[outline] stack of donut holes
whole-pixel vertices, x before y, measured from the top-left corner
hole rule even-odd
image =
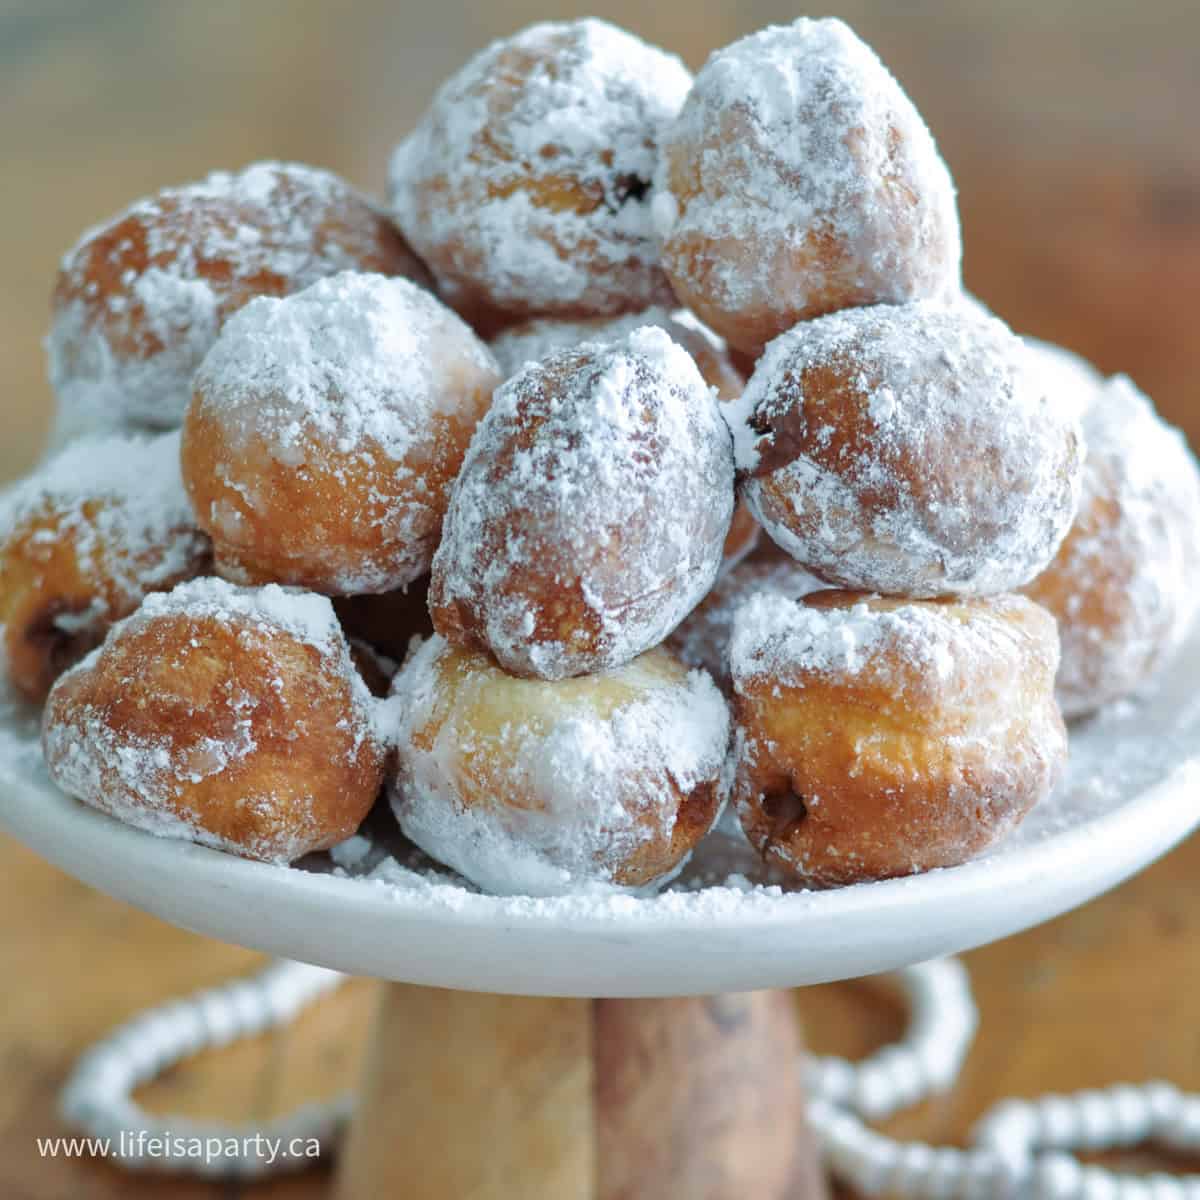
[[[155,194],[85,235],[61,263],[47,348],[58,409],[55,456],[0,497],[0,642],[6,682],[26,703],[44,705],[43,744],[51,778],[76,798],[138,828],[273,863],[288,863],[354,835],[379,798],[419,849],[486,891],[516,894],[658,888],[678,873],[730,800],[747,838],[769,864],[809,888],[845,885],[957,864],[995,844],[1053,789],[1068,754],[1064,722],[1140,690],[1180,646],[1200,596],[1200,474],[1184,443],[1126,378],[1107,379],[1068,352],[1019,337],[960,288],[960,231],[951,177],[921,116],[879,59],[841,21],[799,19],[719,49],[694,78],[677,58],[597,19],[539,24],[484,49],[444,85],[391,159],[387,201],[375,202],[326,170],[269,161]]]

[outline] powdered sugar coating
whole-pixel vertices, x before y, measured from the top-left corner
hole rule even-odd
[[[427,281],[427,274],[390,223],[344,181],[326,171],[291,163],[259,162],[237,172],[215,172],[198,183],[167,189],[136,203],[104,225],[88,231],[62,261],[47,349],[50,379],[61,402],[56,436],[60,442],[88,431],[128,427],[162,429],[178,426],[190,397],[191,377],[229,315],[254,295],[291,293],[327,275],[348,269],[377,270]]]
[[[948,619],[941,606],[906,602],[895,607],[879,608],[866,597],[847,607],[825,609],[809,607],[782,593],[765,591],[753,595],[735,613],[730,648],[731,671],[736,688],[763,677],[794,683],[797,678],[810,675],[838,678],[867,674],[889,676],[899,684],[908,673],[928,674],[935,679],[947,679],[954,670],[958,650],[986,654],[987,638],[972,638],[976,632],[957,619]],[[989,601],[1000,612],[1018,602],[1002,595]]]
[[[320,281],[293,297],[256,299],[234,317],[206,359],[197,380],[198,406],[221,409],[234,449],[254,439],[270,439],[279,460],[292,464],[304,430],[311,430],[346,454],[353,454],[365,439],[379,446],[390,459],[402,463],[442,402],[443,344],[458,334],[471,362],[482,371],[495,369],[490,353],[465,324],[425,290],[403,279],[348,272]]]
[[[718,580],[712,590],[667,639],[666,645],[688,666],[705,670],[726,693],[730,690],[730,647],[735,618],[740,608],[760,592],[777,595],[794,600],[828,586],[797,564],[776,552],[772,554],[752,553],[750,557],[727,570]]]
[[[723,341],[685,310],[658,306],[617,317],[576,320],[536,318],[508,330],[492,340],[490,346],[505,377],[509,378],[528,363],[540,361],[555,353],[589,342],[620,341],[639,327],[651,325],[662,329],[691,355],[706,382],[717,390],[720,400],[732,400],[742,393],[744,381],[729,358]]]
[[[241,589],[217,579],[202,579],[150,597],[135,614],[115,626],[104,643],[58,681],[47,704],[42,742],[50,775],[64,791],[119,820],[157,836],[183,839],[267,861],[286,863],[352,833],[376,795],[385,744],[377,731],[378,707],[353,666],[345,639],[327,599],[274,587]],[[298,652],[297,642],[318,651],[315,657]]]
[[[705,674],[686,671],[662,651],[653,651],[610,673],[554,683],[510,679],[481,656],[460,652],[435,635],[413,653],[393,685],[399,708],[399,770],[390,795],[403,832],[432,856],[492,893],[546,895],[617,886],[635,872],[635,890],[658,886],[676,872],[717,816],[716,786],[729,738],[729,716],[724,702]],[[704,823],[678,837],[686,804],[703,793]],[[657,868],[647,879],[643,856],[649,852]]]
[[[1159,418],[1149,400],[1124,376],[1106,381],[1094,372],[1090,397],[1084,397],[1083,433],[1087,448],[1081,500],[1075,524],[1050,567],[1027,587],[1026,593],[1049,608],[1058,619],[1063,651],[1057,686],[1060,703],[1068,717],[1088,713],[1139,688],[1170,659],[1195,621],[1200,599],[1200,470],[1181,433]]]
[[[1022,339],[1031,356],[1031,368],[1041,376],[1046,394],[1053,403],[1066,407],[1082,420],[1097,393],[1104,385],[1104,376],[1083,357],[1063,347],[1025,335]]]
[[[91,436],[62,449],[31,474],[0,494],[0,538],[8,539],[25,524],[52,513],[61,536],[73,538],[81,572],[104,577],[125,597],[139,596],[183,572],[206,552],[206,541],[195,526],[178,468],[180,438],[177,432],[155,437],[129,434]]]
[[[900,595],[989,594],[1020,587],[1048,565],[1071,524],[1078,501],[1082,460],[1078,419],[1070,405],[1052,398],[1028,351],[1000,320],[928,302],[848,310],[799,325],[773,342],[759,362],[741,402],[728,408],[746,501],[775,542],[815,574],[840,586]]]
[[[555,897],[483,895],[457,875],[437,866],[398,835],[373,827],[351,843],[345,856],[318,855],[300,862],[296,876],[253,872],[252,888],[274,880],[293,893],[320,894],[322,905],[375,910],[406,946],[410,933],[435,923],[441,937],[477,927],[483,945],[501,928],[525,933],[530,966],[522,986],[513,975],[489,976],[489,986],[531,989],[556,958],[563,970],[555,976],[564,991],[592,950],[652,940],[655,947],[680,946],[696,961],[711,961],[714,937],[740,952],[755,932],[770,927],[753,986],[792,985],[797,977],[769,974],[784,930],[793,929],[798,949],[842,929],[855,913],[868,912],[867,930],[899,905],[920,908],[931,918],[975,887],[1007,905],[1007,888],[1027,885],[1032,870],[1040,877],[1074,871],[1093,859],[1097,838],[1109,846],[1137,839],[1123,836],[1185,809],[1200,773],[1200,698],[1193,683],[1200,674],[1200,636],[1194,633],[1179,657],[1134,700],[1111,705],[1099,718],[1072,726],[1070,760],[1062,783],[1004,843],[969,867],[906,880],[825,892],[787,888],[714,829],[676,881],[653,896],[634,896],[618,891],[577,892]],[[72,822],[72,805],[47,782],[36,728],[27,712],[9,707],[0,687],[0,784],[8,798],[9,827],[15,830],[22,811],[51,831],[43,843],[60,854],[96,833],[91,821]],[[607,960],[578,990],[594,996],[629,970],[642,986],[651,953]],[[697,989],[709,993],[722,986],[750,986],[744,967],[741,978],[708,976]],[[471,962],[456,980],[440,975],[447,985],[481,984],[478,962]],[[386,975],[386,966],[361,957],[343,969]],[[856,972],[890,968],[900,959],[889,960],[858,958]],[[841,950],[827,973],[805,976],[814,983],[846,971]],[[673,960],[660,976],[668,981],[677,975],[680,963]],[[961,937],[961,922],[954,920],[947,938]]]
[[[442,542],[435,556],[430,601],[435,627],[453,641],[490,651],[512,673],[555,679],[621,665],[662,640],[712,587],[733,510],[733,462],[729,434],[715,400],[688,355],[659,328],[643,326],[619,342],[585,345],[528,366],[497,390],[492,407],[478,427],[452,493]]]
[[[271,584],[252,588],[232,584],[217,577],[203,577],[146,597],[137,613],[121,624],[173,616],[215,620],[223,625],[249,628],[266,635],[275,630],[319,650],[349,685],[355,702],[356,737],[367,736],[382,744],[388,740],[387,719],[354,666],[345,632],[329,599],[300,589]]]
[[[824,590],[798,603],[777,595],[757,594],[736,613],[731,654],[737,720],[731,788],[746,835],[766,858],[816,886],[834,886],[959,864],[1007,835],[1035,804],[1047,796],[1065,766],[1068,739],[1052,693],[1059,648],[1052,616],[1023,597],[1013,595],[948,601],[914,601]]]
[[[943,294],[958,284],[961,242],[952,180],[919,113],[874,53],[840,20],[801,18],[788,26],[772,26],[714,53],[701,70],[677,120],[664,133],[655,190],[655,212],[665,268],[681,300],[737,348],[752,353],[796,322],[852,305],[900,302]]]
[[[337,594],[380,592],[402,587],[428,569],[449,489],[471,433],[499,377],[493,356],[466,324],[427,291],[404,279],[345,271],[284,299],[257,298],[230,319],[196,375],[196,394],[185,425],[184,473],[200,522],[213,536],[221,572],[241,582],[274,578]]]
[[[62,450],[25,479],[0,493],[0,674],[6,673],[29,699],[40,701],[58,672],[96,643],[111,623],[132,611],[148,592],[170,586],[208,568],[209,544],[194,522],[180,478],[178,433],[151,437],[115,434],[86,438]]]
[[[513,318],[542,314],[581,316],[619,313],[671,301],[671,289],[659,270],[651,223],[649,194],[660,127],[676,114],[690,86],[690,75],[678,59],[601,20],[538,24],[485,48],[444,84],[417,128],[397,147],[390,166],[391,197],[397,223],[432,269],[442,294],[463,312],[482,304]]]
[[[331,603],[325,597],[271,584],[260,588],[243,588],[212,576],[182,584],[171,591],[147,597],[135,619],[142,622],[169,615],[183,615],[199,618],[215,618],[223,624],[243,623],[264,631],[277,630],[319,649],[336,651],[345,639]]]

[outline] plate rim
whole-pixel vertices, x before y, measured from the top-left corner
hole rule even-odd
[[[298,888],[393,916],[400,922],[417,921],[454,927],[570,928],[582,932],[618,931],[631,938],[652,938],[702,927],[756,929],[776,925],[782,920],[833,920],[839,912],[886,906],[911,908],[1011,886],[1062,866],[1102,840],[1121,849],[1098,874],[1125,879],[1200,826],[1200,807],[1182,806],[1173,821],[1160,813],[1179,792],[1200,787],[1200,752],[1173,765],[1165,775],[1113,809],[1060,831],[1053,831],[1010,853],[912,876],[821,891],[762,891],[743,903],[709,909],[702,903],[707,888],[673,893],[671,905],[653,912],[659,897],[630,897],[632,904],[649,908],[620,920],[577,897],[496,897],[455,887],[455,903],[434,898],[435,892],[408,891],[399,885],[255,862],[189,842],[157,837],[121,823],[0,762],[0,828],[56,866],[103,892],[110,890],[95,877],[114,875],[151,853],[201,878],[221,876],[223,884],[279,894]],[[111,871],[77,872],[81,843],[93,833],[122,859]],[[30,810],[49,801],[58,808],[41,821]],[[73,830],[69,839],[62,840],[64,818]],[[1156,813],[1156,821],[1145,821],[1147,811]]]

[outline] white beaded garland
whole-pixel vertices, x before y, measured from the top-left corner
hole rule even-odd
[[[135,1089],[182,1060],[208,1048],[218,1048],[291,1021],[306,1006],[341,985],[345,977],[335,972],[299,963],[277,962],[250,979],[236,981],[154,1009],[119,1027],[82,1057],[60,1095],[59,1110],[65,1122],[94,1138],[107,1141],[113,1161],[137,1171],[150,1165],[205,1177],[262,1178],[311,1165],[311,1158],[282,1154],[273,1161],[246,1148],[236,1154],[231,1147],[277,1140],[279,1145],[315,1141],[325,1150],[331,1148],[353,1109],[353,1097],[346,1095],[327,1103],[307,1105],[283,1117],[251,1127],[148,1114],[131,1099]],[[150,1158],[147,1146],[155,1137],[192,1140],[220,1147],[217,1153],[160,1160]]]
[[[905,1001],[909,1011],[908,1026],[902,1039],[855,1065],[837,1057],[809,1058],[804,1076],[809,1092],[869,1119],[880,1120],[954,1084],[973,1039],[978,1019],[965,970],[957,960],[946,959],[925,963],[875,978]]]
[[[976,1125],[969,1150],[899,1142],[869,1128],[863,1120],[879,1120],[954,1085],[978,1025],[967,974],[959,961],[945,958],[876,978],[904,999],[910,1016],[903,1039],[856,1063],[835,1057],[811,1057],[801,1064],[810,1096],[808,1119],[832,1172],[863,1195],[941,1200],[1200,1200],[1200,1176],[1136,1175],[1079,1163],[1070,1150],[1127,1147],[1149,1142],[1180,1153],[1200,1153],[1200,1099],[1161,1081],[997,1103]],[[338,973],[297,963],[277,962],[258,975],[163,1005],[121,1026],[82,1057],[61,1095],[60,1110],[66,1122],[94,1138],[109,1139],[116,1162],[137,1171],[153,1162],[141,1148],[149,1138],[166,1136],[220,1139],[230,1146],[259,1137],[318,1141],[324,1150],[334,1145],[353,1109],[352,1096],[306,1106],[280,1119],[253,1128],[148,1115],[132,1099],[133,1090],[183,1059],[290,1022],[306,1006],[343,983]],[[307,1165],[306,1158],[282,1156],[271,1163],[259,1154],[225,1152],[214,1156],[176,1159],[155,1165],[206,1177],[261,1178]],[[120,1140],[121,1132],[147,1135]]]
[[[867,1128],[862,1119],[880,1119],[953,1083],[970,1045],[977,1018],[964,969],[952,959],[898,972],[889,979],[910,1005],[910,1024],[902,1040],[858,1064],[830,1058],[811,1061],[807,1078],[811,1094],[810,1121],[833,1172],[863,1195],[936,1200],[1200,1200],[1200,1176],[1135,1175],[1082,1164],[1068,1151],[1126,1147],[1150,1141],[1175,1151],[1200,1152],[1200,1097],[1184,1095],[1168,1083],[1126,1084],[1069,1095],[1049,1095],[1034,1101],[1004,1100],[992,1108],[976,1126],[971,1150],[897,1142]]]

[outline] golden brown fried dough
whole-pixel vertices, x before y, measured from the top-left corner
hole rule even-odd
[[[480,425],[453,491],[442,541],[434,560],[429,604],[436,630],[455,644],[491,653],[506,671],[551,680],[620,666],[661,641],[710,589],[719,568],[734,506],[732,449],[728,429],[690,357],[660,329],[643,326],[619,342],[586,344],[527,367],[497,390],[491,409]]]
[[[993,594],[1027,584],[1051,561],[1073,520],[1083,468],[1078,413],[1050,394],[1026,347],[1002,323],[967,306],[929,302],[848,310],[801,324],[772,343],[731,414],[742,479],[741,494],[771,538],[812,573],[837,586],[903,596]]]
[[[733,798],[747,836],[768,862],[788,870],[807,885],[825,887],[899,876],[962,863],[1003,838],[1050,789],[1066,764],[1067,735],[1052,691],[1059,648],[1052,616],[1021,596],[929,601],[899,600],[824,590],[797,602],[778,595],[759,595],[740,608],[735,618],[732,659],[736,723]]]
[[[0,659],[14,688],[34,704],[43,701],[56,677],[102,641],[110,625],[134,611],[145,596],[206,572],[210,565],[210,546],[193,519],[180,478],[178,433],[152,437],[117,434],[84,438],[66,449],[0,497]]]
[[[554,894],[598,884],[637,888],[658,885],[673,876],[718,817],[718,779],[728,743],[728,715],[724,700],[702,672],[690,672],[660,647],[615,670],[555,682],[511,678],[480,653],[453,647],[436,635],[414,652],[394,682],[393,693],[403,707],[397,741],[399,768],[391,789],[392,803],[403,832],[426,852],[489,891],[504,894]]]
[[[919,113],[873,52],[842,21],[800,19],[789,26],[773,26],[716,52],[701,70],[678,118],[664,130],[654,206],[664,267],[681,302],[737,349],[756,356],[767,342],[802,321],[852,306],[902,302],[939,295],[958,283],[961,242],[952,180]]]
[[[464,322],[429,293],[404,279],[344,272],[286,299],[257,299],[231,318],[200,370],[184,427],[182,458],[184,479],[199,523],[212,537],[218,572],[237,583],[286,583],[333,595],[386,592],[401,588],[427,572],[440,535],[450,484],[456,476],[476,424],[488,406],[499,375],[490,352]]]
[[[674,301],[660,268],[649,214],[659,129],[679,109],[692,79],[679,60],[600,20],[540,23],[484,49],[443,85],[416,130],[395,150],[390,171],[392,205],[397,223],[433,271],[441,295],[478,328],[490,332],[530,316],[586,317],[616,314]]]
[[[187,839],[263,861],[290,862],[354,834],[376,799],[382,780],[384,750],[374,730],[373,702],[352,664],[349,651],[328,600],[277,588],[241,589],[214,579],[197,581],[149,598],[140,611],[113,629],[103,646],[59,680],[51,694],[44,717],[43,742],[51,778],[69,794],[118,819],[159,836]]]
[[[404,276],[426,285],[432,280],[390,221],[349,185],[329,172],[295,164],[262,162],[234,173],[218,172],[195,184],[160,191],[89,233],[64,258],[55,291],[48,348],[51,379],[60,400],[59,438],[87,431],[132,428],[170,429],[179,426],[190,397],[192,376],[227,317],[257,295],[289,295],[326,276],[348,269]]]

